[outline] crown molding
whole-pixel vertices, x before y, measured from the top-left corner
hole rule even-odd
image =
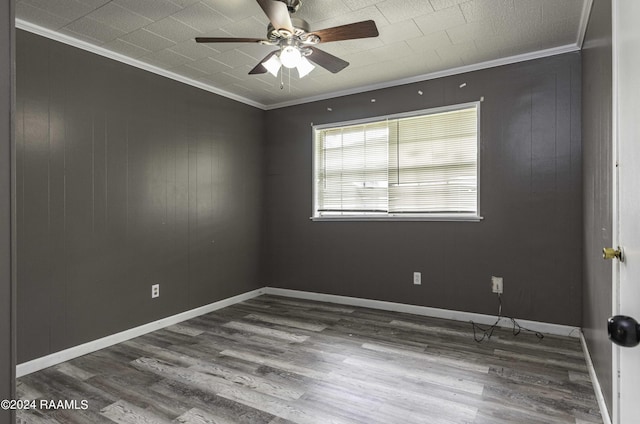
[[[120,54],[104,48],[50,29],[39,26],[17,18],[15,19],[16,28],[38,35],[114,60],[191,86],[237,101],[264,110],[266,105],[244,97],[215,87],[155,66],[133,58]]]
[[[588,24],[590,18],[594,0],[585,0],[584,3],[580,21],[579,26],[577,40],[576,44],[582,49],[587,30]]]
[[[551,56],[580,51],[581,49],[576,43],[527,53],[459,67],[444,70],[396,80],[375,84],[357,87],[350,89],[333,92],[306,98],[268,105],[264,109],[270,110],[323,100],[381,89],[445,77],[517,63]]]
[[[360,93],[461,74],[521,62],[572,52],[580,51],[593,0],[585,0],[578,39],[579,43],[566,45],[493,60],[444,70],[391,81],[357,87],[289,101],[271,104],[264,104],[210,85],[169,71],[70,36],[16,18],[16,28],[26,31],[121,62],[135,67],[248,105],[264,110],[271,110]]]

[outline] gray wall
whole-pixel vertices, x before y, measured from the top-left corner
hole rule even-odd
[[[275,110],[267,112],[266,242],[264,254],[265,283],[272,286],[490,314],[497,313],[497,299],[490,291],[490,276],[504,276],[504,312],[518,318],[570,325],[581,325],[582,286],[581,105],[581,72],[580,55],[575,53],[371,92]],[[322,124],[478,100],[485,97],[481,112],[481,212],[485,219],[481,223],[449,222],[311,222],[312,196],[312,124]],[[412,285],[412,271],[423,272],[422,286]]]
[[[18,362],[22,362],[222,299],[258,288],[262,199],[263,111],[20,30],[17,42],[17,113],[16,120],[18,219]],[[152,300],[149,294],[153,283],[160,283],[160,298]]]
[[[612,404],[612,347],[607,337],[606,322],[612,311],[612,261],[602,261],[602,248],[611,246],[612,242],[612,63],[612,9],[611,0],[595,0],[587,29],[582,55],[583,79],[583,138],[584,250],[583,330],[609,410]]]
[[[13,242],[12,231],[12,209],[14,205],[12,186],[13,154],[13,136],[12,111],[14,100],[13,92],[14,60],[14,0],[0,2],[0,400],[15,398],[15,338],[14,317],[15,312],[14,303],[15,293],[12,275],[13,264],[12,259]],[[13,422],[13,413],[0,409],[0,423],[4,424]]]

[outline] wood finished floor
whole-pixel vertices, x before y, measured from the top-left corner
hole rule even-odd
[[[475,344],[470,324],[376,310],[270,296],[262,296],[23,377],[18,380],[18,394],[22,399],[89,400],[87,410],[45,410],[21,411],[17,423],[145,423],[342,424],[353,423],[380,424],[452,424],[555,423],[588,424],[602,422],[578,338],[547,336],[540,342],[532,333],[515,336],[504,330],[497,331],[489,342]]]

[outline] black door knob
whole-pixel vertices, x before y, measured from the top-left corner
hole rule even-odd
[[[608,319],[608,331],[609,339],[616,344],[625,347],[634,347],[640,344],[640,324],[634,319],[627,316],[618,315]]]

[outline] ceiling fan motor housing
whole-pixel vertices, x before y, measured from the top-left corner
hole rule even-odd
[[[291,21],[294,28],[294,33],[292,34],[285,30],[276,30],[273,25],[269,22],[267,29],[267,38],[273,43],[279,44],[278,43],[279,40],[284,39],[291,38],[292,36],[306,39],[310,37],[309,43],[315,44],[320,41],[318,37],[313,37],[313,35],[308,35],[310,28],[309,24],[305,20],[291,17]]]

